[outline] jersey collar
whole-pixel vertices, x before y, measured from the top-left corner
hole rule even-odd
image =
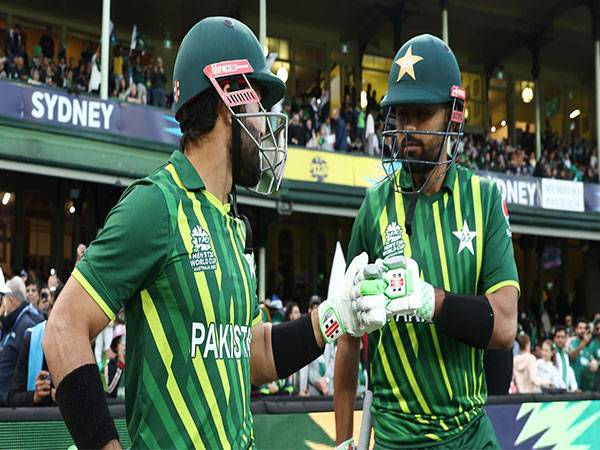
[[[184,185],[188,190],[193,191],[200,190],[206,188],[198,173],[186,156],[179,150],[175,150],[170,157],[169,162],[173,164],[178,175]]]

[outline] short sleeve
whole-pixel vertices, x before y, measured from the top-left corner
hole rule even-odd
[[[489,184],[488,218],[486,229],[479,288],[480,293],[487,294],[495,291],[504,286],[513,286],[520,290],[513,248],[512,236],[507,207],[494,183]]]
[[[358,255],[363,252],[367,252],[370,261],[375,259],[372,253],[371,241],[368,230],[370,222],[369,217],[370,206],[369,205],[369,191],[368,191],[358,213],[353,225],[346,258],[346,264],[349,265],[352,260]]]
[[[92,243],[73,272],[74,276],[110,319],[113,319],[117,312],[138,292],[150,285],[160,271],[166,260],[171,231],[168,211],[163,194],[159,188],[152,184],[137,184],[127,190],[107,217],[104,228]]]

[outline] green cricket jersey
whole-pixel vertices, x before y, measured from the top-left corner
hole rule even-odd
[[[424,280],[437,287],[456,294],[477,295],[489,293],[508,285],[519,287],[507,210],[494,183],[453,164],[448,170],[442,189],[432,196],[419,195],[415,208],[411,237],[405,233],[405,211],[411,196],[396,194],[393,185],[387,178],[368,191],[353,227],[347,261],[363,251],[368,252],[370,261],[392,255],[404,255],[414,258],[419,264]],[[463,344],[443,334],[434,324],[403,316],[396,316],[384,328],[369,335],[370,387],[374,394],[372,412],[376,443],[381,447],[416,446],[432,445],[456,436],[481,414],[487,395],[483,364],[483,351]]]
[[[600,357],[600,351],[597,350],[597,342],[592,347],[592,344],[598,339],[596,338],[585,347],[583,347],[573,362],[571,360],[571,366],[573,369],[578,386],[583,391],[589,391],[593,389],[595,377],[595,373],[590,371],[588,366],[592,360],[597,358],[597,353]],[[569,352],[575,350],[579,345],[581,341],[578,337],[574,337],[570,342],[569,347]]]
[[[231,217],[228,204],[224,205],[206,190],[194,167],[181,152],[175,151],[167,164],[129,187],[109,214],[104,227],[72,274],[111,319],[124,306],[127,327],[126,416],[133,448],[247,448],[253,445],[253,426],[250,408],[250,353],[251,327],[260,321],[256,292],[253,256],[244,254],[245,227],[242,221]]]

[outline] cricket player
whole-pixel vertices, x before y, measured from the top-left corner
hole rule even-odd
[[[133,448],[233,449],[254,448],[253,425],[250,409],[250,386],[288,377],[321,354],[325,345],[348,331],[358,336],[386,322],[385,307],[360,298],[360,270],[368,264],[366,253],[356,257],[348,270],[338,293],[302,319],[274,326],[262,323],[258,305],[249,225],[236,211],[235,183],[266,194],[276,191],[283,176],[287,152],[287,116],[265,112],[284,95],[285,85],[267,68],[262,48],[250,29],[235,19],[214,16],[198,22],[182,40],[174,67],[174,112],[183,133],[179,150],[173,153],[168,162],[150,175],[131,184],[108,216],[104,228],[73,272],[47,325],[43,346],[56,390],[56,400],[70,432],[78,448],[120,448],[117,431],[109,413],[89,341],[124,307],[127,330],[126,417]]]
[[[381,104],[389,110],[384,136],[387,146],[382,161],[388,177],[368,191],[353,227],[348,254],[349,261],[364,251],[379,269],[387,272],[399,266],[407,268],[408,276],[401,278],[387,277],[395,292],[383,294],[396,298],[389,324],[368,336],[369,388],[374,395],[371,410],[376,448],[449,448],[472,449],[499,448],[494,431],[483,410],[487,395],[483,363],[484,348],[510,348],[516,332],[519,288],[507,211],[495,184],[454,163],[463,133],[465,97],[458,64],[453,52],[443,41],[430,35],[420,35],[407,41],[395,56],[389,76],[388,91]],[[338,343],[335,372],[336,442],[350,444],[356,387],[359,339],[344,336]]]

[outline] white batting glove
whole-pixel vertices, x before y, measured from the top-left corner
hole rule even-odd
[[[346,271],[340,290],[331,298],[322,303],[318,308],[319,322],[324,340],[328,343],[334,341],[344,333],[348,333],[355,337],[359,337],[385,325],[386,321],[385,303],[383,301],[373,302],[363,299],[360,294],[360,285],[365,278],[363,271],[368,265],[368,256],[364,251],[352,260]],[[363,317],[360,321],[358,317],[357,311],[354,307],[357,301],[362,299],[360,312]]]
[[[434,289],[432,285],[421,280],[419,275],[420,271],[417,263],[414,259],[401,256],[394,256],[383,260],[379,259],[374,263],[367,266],[363,271],[358,274],[359,279],[363,275],[365,280],[355,284],[360,290],[354,293],[356,300],[355,308],[361,321],[365,316],[365,302],[384,302],[387,319],[395,315],[415,315],[427,321],[432,321],[435,303]]]

